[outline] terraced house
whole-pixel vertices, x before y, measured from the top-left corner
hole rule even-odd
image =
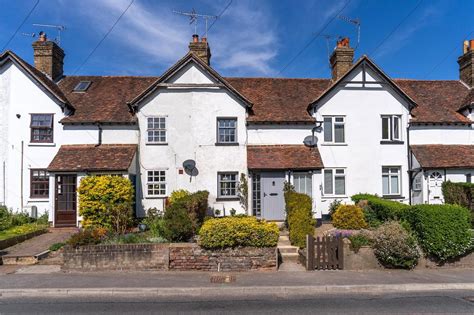
[[[347,39],[339,41],[330,58],[332,79],[234,78],[223,77],[211,67],[211,49],[206,39],[195,35],[189,45],[189,52],[158,77],[98,76],[69,76],[63,73],[64,51],[44,34],[33,44],[34,67],[11,51],[0,54],[0,202],[16,210],[37,208],[39,212],[48,211],[54,226],[74,226],[80,224],[76,189],[86,174],[110,174],[130,177],[136,188],[136,214],[143,217],[149,207],[164,208],[167,196],[175,189],[209,190],[209,205],[227,215],[231,209],[271,220],[284,220],[283,188],[285,181],[291,182],[296,190],[312,196],[315,217],[320,218],[327,214],[328,206],[335,198],[349,203],[351,195],[361,192],[373,193],[405,203],[443,203],[441,183],[445,181],[470,182],[474,171],[474,40],[464,43],[463,54],[458,58],[460,80],[423,81],[391,78],[365,55],[354,62],[354,52]],[[238,184],[243,173],[249,182],[249,207],[241,207],[238,196]]]

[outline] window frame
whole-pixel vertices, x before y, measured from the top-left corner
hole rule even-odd
[[[146,144],[155,145],[166,145],[168,142],[168,131],[167,133],[168,117],[165,115],[157,115],[155,116],[148,116],[146,122],[147,126],[146,133]],[[164,134],[164,141],[159,140],[157,141],[150,141],[150,132],[163,132]],[[149,128],[149,120],[151,119],[159,119],[158,123],[158,127],[155,127],[155,123],[153,120],[153,128]],[[161,124],[160,120],[164,118],[164,128],[160,128],[159,125]],[[152,138],[161,138],[161,134],[157,135],[156,137],[154,133]]]
[[[216,145],[238,145],[238,118],[236,117],[217,117],[216,120]],[[220,131],[219,122],[225,120],[233,120],[235,121],[234,134],[234,141],[221,141],[220,138]],[[226,127],[221,127],[224,129],[230,129],[232,128]]]
[[[92,83],[92,81],[85,80],[81,80],[83,81],[79,81],[75,86],[74,85],[73,92],[76,93],[86,92],[89,88]],[[81,89],[79,89],[79,87],[81,84],[85,84],[85,87]]]
[[[221,171],[217,173],[217,199],[222,200],[237,200],[239,199],[238,194],[239,176],[239,172],[233,171]],[[235,195],[223,195],[221,189],[221,176],[223,176],[224,175],[235,175]],[[233,188],[229,188],[227,189],[231,189]]]
[[[167,170],[165,169],[154,169],[152,170],[147,170],[146,177],[147,175],[146,182],[146,194],[147,198],[162,198],[167,197],[168,192],[167,177]],[[157,193],[159,194],[151,193],[150,195],[149,185],[164,185],[164,189],[164,193]],[[164,177],[164,181],[159,180],[155,182],[155,177],[160,177],[162,176]],[[154,188],[151,190],[161,192],[162,188]],[[155,172],[163,172],[163,175],[156,175]],[[153,179],[152,181],[148,181],[150,177],[154,178]],[[154,173],[150,176],[150,172]]]
[[[296,192],[305,194],[312,198],[313,196],[313,173],[310,171],[294,171],[296,172],[292,172],[293,187],[294,187]],[[304,177],[305,179],[305,192],[301,192],[299,188],[301,187],[297,187],[296,182],[295,176],[298,177]],[[306,182],[306,177],[309,177],[311,187],[308,195],[307,191]]]
[[[30,143],[53,143],[54,141],[54,113],[30,113]],[[33,126],[33,120],[34,116],[40,116],[38,115],[45,116],[50,116],[51,118],[51,122],[49,127],[45,126]],[[34,131],[37,130],[51,130],[51,136],[49,140],[35,140],[34,137]]]
[[[323,190],[323,197],[342,197],[347,196],[347,175],[346,168],[336,167],[334,168],[327,168],[323,169],[322,174],[323,178],[322,182]],[[326,171],[331,171],[332,190],[331,194],[326,192],[326,188],[325,179]],[[344,193],[342,194],[337,194],[336,191],[336,177],[343,178],[344,178]],[[337,173],[337,171],[342,171],[342,173]]]
[[[401,129],[402,121],[402,115],[392,114],[383,114],[385,115],[381,115],[381,140],[385,142],[401,142],[402,140],[402,127]],[[388,119],[388,138],[384,138],[384,122],[383,124],[384,119]],[[395,120],[398,120],[398,137],[394,137],[395,132]]]
[[[31,168],[33,169],[30,169],[30,198],[35,199],[49,199],[50,188],[49,175],[47,169],[34,168],[35,169]],[[35,194],[33,192],[38,189],[34,189],[34,184],[38,184],[42,185],[47,184],[47,188],[45,189],[41,189],[39,190],[43,190],[47,191],[47,195]],[[44,172],[43,176],[38,175],[37,177],[45,177],[45,180],[40,181],[36,180],[34,180],[34,172]]]
[[[394,165],[390,166],[382,166],[382,196],[387,197],[397,196],[401,196],[402,195],[401,190],[402,190],[401,179],[401,166],[397,166]],[[397,169],[397,171],[396,175],[398,178],[398,193],[392,193],[392,189],[391,180],[393,176],[396,176],[390,171],[393,169]],[[388,194],[385,194],[383,188],[383,178],[384,176],[388,176]],[[388,172],[384,172],[384,169],[388,169]]]
[[[341,145],[346,144],[346,134],[345,130],[347,129],[345,128],[346,122],[346,116],[344,115],[323,115],[323,142],[324,144],[328,144]],[[331,119],[331,140],[329,141],[326,140],[326,132],[324,127],[325,121],[327,118]],[[336,125],[341,125],[343,126],[342,131],[343,129],[343,141],[341,142],[336,142]],[[336,119],[338,118],[342,118],[342,122],[337,122]]]

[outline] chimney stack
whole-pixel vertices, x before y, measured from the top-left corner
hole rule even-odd
[[[337,41],[337,45],[332,54],[330,58],[330,63],[332,71],[332,80],[335,81],[341,77],[349,70],[353,63],[354,49],[350,47],[350,41],[347,37]]]
[[[474,39],[464,41],[463,46],[463,55],[458,58],[459,70],[460,80],[470,87],[470,88],[474,88]]]
[[[63,75],[63,62],[65,54],[61,47],[60,47],[54,42],[49,40],[44,32],[39,32],[39,39],[32,44],[34,52],[34,62],[35,68],[44,73],[54,81],[60,79]]]
[[[189,50],[195,54],[200,58],[208,65],[210,65],[210,61],[211,55],[210,48],[206,37],[203,37],[200,42],[199,39],[199,35],[195,34],[194,34],[192,38],[192,40],[189,44]]]

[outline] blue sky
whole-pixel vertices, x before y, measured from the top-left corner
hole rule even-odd
[[[202,13],[217,15],[231,0],[180,0],[170,1],[136,0],[111,33],[83,67],[77,69],[130,2],[130,0],[42,0],[7,47],[32,63],[31,38],[20,33],[40,32],[41,28],[35,27],[31,23],[57,24],[65,25],[67,30],[62,33],[61,44],[66,53],[65,74],[116,75],[160,75],[187,52],[187,46],[194,29],[184,17],[173,14],[172,10],[189,11],[193,8]],[[224,76],[287,77],[322,78],[330,76],[325,38],[318,38],[292,63],[283,72],[282,69],[349,0],[319,0],[307,1],[285,0],[233,0],[230,6],[208,33],[212,52],[212,66]],[[366,53],[392,78],[437,79],[458,79],[457,57],[461,54],[462,40],[467,36],[474,39],[474,0],[422,0],[421,5],[418,0],[383,1],[377,0],[351,0],[341,14],[353,18],[359,18],[362,24],[360,44],[356,52],[356,58]],[[37,0],[26,0],[14,1],[0,0],[0,47],[5,45]],[[356,32],[353,26],[339,19],[334,19],[322,34],[349,36],[353,45],[356,45]],[[375,49],[418,4],[417,8],[379,48]],[[204,22],[197,25],[199,34],[204,33]],[[56,36],[56,30],[44,29],[52,37]],[[335,41],[330,41],[330,49],[334,47]]]

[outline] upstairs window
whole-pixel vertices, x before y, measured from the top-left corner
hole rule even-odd
[[[382,140],[387,141],[400,141],[401,139],[401,116],[397,115],[383,115],[382,118]]]
[[[33,198],[48,198],[49,196],[49,176],[48,172],[44,169],[31,169],[30,171],[31,175],[30,188],[30,197]]]
[[[88,89],[91,84],[91,81],[81,81],[74,87],[73,91],[76,92],[84,92]]]
[[[153,144],[154,143],[166,143],[167,141],[166,128],[166,117],[148,117],[147,120],[147,143]]]
[[[31,131],[31,143],[53,143],[53,114],[31,114],[31,126],[30,124]]]
[[[323,120],[324,142],[327,143],[345,143],[345,116],[325,116]]]
[[[232,143],[237,143],[237,118],[218,118],[217,121],[217,143],[221,144]]]

